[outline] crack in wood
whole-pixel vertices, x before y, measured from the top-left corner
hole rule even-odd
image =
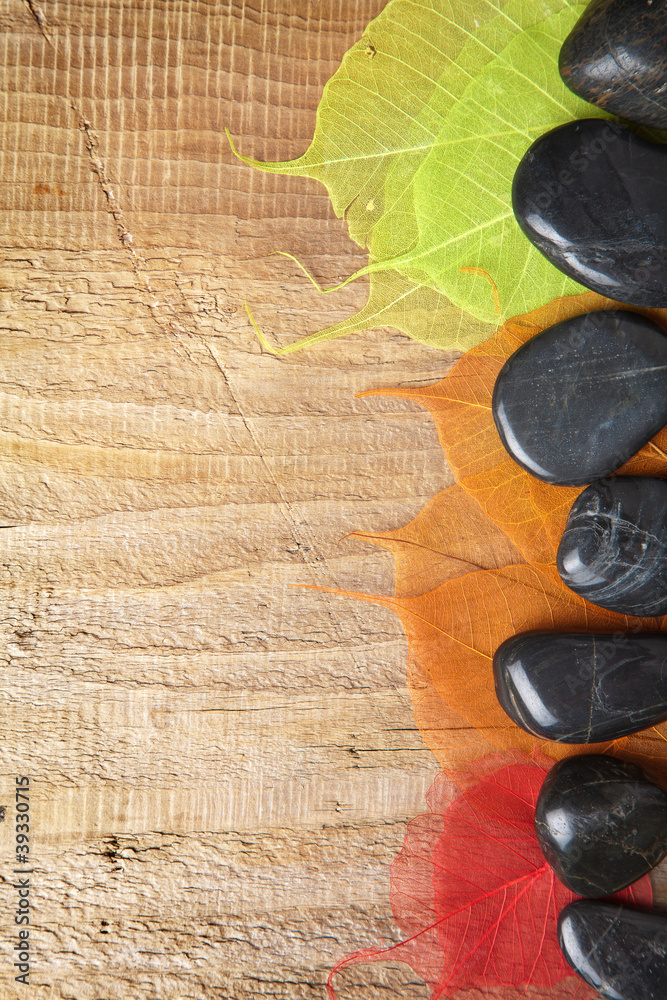
[[[262,452],[260,443],[248,419],[242,409],[222,363],[209,340],[202,334],[175,273],[172,284],[181,304],[183,316],[179,316],[172,302],[165,298],[163,303],[159,302],[148,278],[146,263],[135,247],[133,237],[125,222],[123,211],[109,180],[98,137],[89,121],[74,101],[70,99],[70,107],[76,117],[79,130],[83,133],[91,169],[104,196],[107,211],[114,221],[120,243],[129,254],[133,271],[138,282],[142,283],[152,298],[151,311],[155,324],[165,333],[171,333],[182,346],[191,363],[196,364],[182,335],[194,337],[205,349],[220,372],[230,397],[278,498],[278,505],[296,545],[303,564],[314,570],[322,566],[326,567],[331,579],[336,583],[336,577],[325,555],[317,550],[315,539],[311,537],[306,524],[299,524],[288,498]],[[34,0],[24,0],[35,22],[49,44],[53,47],[44,13]],[[322,595],[327,607],[327,612],[335,630],[341,632],[339,617],[334,612],[330,595]],[[353,609],[352,613],[361,628],[360,615]]]
[[[116,199],[113,189],[108,179],[104,162],[99,154],[100,150],[99,139],[93,131],[90,123],[72,101],[70,105],[76,116],[78,125],[85,137],[86,148],[89,156],[91,170],[97,178],[99,186],[105,197],[107,210],[114,220],[117,228],[120,242],[136,259],[137,255],[132,245],[133,238],[124,221],[122,208]]]
[[[48,44],[53,48],[53,43],[49,33],[46,17],[42,9],[32,0],[23,0],[37,26]]]

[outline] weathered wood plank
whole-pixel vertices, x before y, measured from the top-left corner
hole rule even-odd
[[[270,158],[295,156],[308,145],[321,88],[383,1],[109,2],[0,3],[4,75],[0,173],[0,442],[0,568],[3,675],[0,801],[9,800],[15,773],[31,774],[35,856],[32,994],[52,998],[322,998],[327,972],[344,952],[395,936],[388,903],[388,866],[400,847],[406,822],[420,811],[437,765],[415,730],[405,679],[405,642],[398,622],[383,610],[292,586],[305,583],[390,593],[393,569],[388,553],[343,537],[356,528],[389,529],[409,520],[450,477],[428,416],[404,401],[353,398],[362,389],[442,377],[449,359],[387,330],[282,358],[262,353],[241,304],[248,299],[267,334],[282,343],[348,315],[364,301],[363,284],[322,299],[275,249],[293,250],[326,282],[342,279],[364,261],[316,183],[261,175],[234,161],[223,131],[228,126],[245,152]],[[341,995],[424,997],[427,991],[408,970],[365,966],[341,976]],[[9,884],[14,830],[0,825],[0,865],[6,914],[15,900]],[[11,920],[0,940],[0,997],[16,998],[11,972]]]

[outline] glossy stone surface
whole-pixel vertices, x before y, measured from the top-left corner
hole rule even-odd
[[[606,609],[634,616],[658,616],[667,613],[667,480],[650,477],[614,477],[596,482],[583,491],[572,506],[557,554],[557,567],[563,582],[578,595]]]
[[[496,691],[500,704],[515,723],[532,734],[549,741],[578,744],[612,741],[657,724],[667,718],[667,632],[611,635],[579,633],[528,632],[513,637],[502,644],[494,656],[493,665]]]
[[[583,285],[616,301],[646,307],[667,308],[667,147],[640,138],[623,126],[596,119],[586,119],[561,126],[540,137],[526,152],[515,173],[512,193],[515,216],[525,235],[556,267]]]
[[[609,896],[634,882],[658,864],[667,851],[667,793],[647,778],[643,771],[635,765],[602,755],[568,757],[554,765],[544,781],[536,804],[535,827],[539,844],[548,862],[562,882],[577,895],[595,897]]]
[[[533,475],[551,484],[583,485],[615,471],[667,423],[667,335],[653,322],[627,310],[596,311],[560,323],[541,332],[517,350],[506,362],[495,383],[492,404],[493,417],[504,446],[516,462]]]
[[[558,937],[563,954],[572,968],[606,1000],[664,1000],[667,995],[667,918],[662,916],[600,901],[580,900],[568,905],[560,915],[558,923]]]
[[[559,69],[564,82],[577,95],[615,115],[656,128],[667,129],[667,0],[595,0],[587,8],[562,46],[559,59]]]

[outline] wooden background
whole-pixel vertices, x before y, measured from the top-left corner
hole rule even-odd
[[[394,567],[389,553],[343,537],[354,528],[386,529],[405,524],[450,478],[428,415],[409,402],[353,398],[362,389],[442,378],[451,359],[388,330],[374,332],[282,358],[262,352],[241,305],[247,298],[267,335],[282,344],[353,313],[366,299],[363,282],[322,300],[278,249],[293,251],[327,284],[347,276],[365,260],[315,182],[262,175],[234,160],[223,131],[228,125],[242,152],[268,159],[296,157],[309,144],[322,87],[385,0],[0,0],[2,64],[0,335],[2,651],[0,801],[9,803],[16,773],[33,781],[33,960],[30,990],[13,983],[12,823],[0,825],[0,997],[107,998],[323,998],[326,973],[345,952],[396,938],[388,903],[388,867],[438,768],[415,730],[406,683],[406,646],[399,622],[386,611],[292,586],[306,583],[391,593]],[[359,966],[338,978],[341,998],[425,998],[429,991],[404,967]]]

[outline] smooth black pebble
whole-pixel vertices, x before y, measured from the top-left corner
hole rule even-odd
[[[572,505],[557,554],[557,568],[563,582],[580,597],[609,610],[633,616],[659,616],[667,613],[667,479],[648,477],[623,476],[605,479],[594,483],[581,493]]]
[[[595,0],[587,8],[562,46],[559,59],[559,68],[563,81],[575,94],[615,115],[649,126],[667,129],[667,0]]]
[[[565,758],[554,766],[545,779],[536,803],[535,826],[538,841],[547,861],[561,881],[578,896],[606,897],[630,885],[655,867],[667,852],[667,793],[647,778],[640,767],[601,754]]]
[[[558,938],[564,957],[577,974],[608,1000],[664,1000],[667,995],[667,918],[650,912],[644,912],[606,902],[587,900],[579,900],[569,905],[561,912],[558,923]]]
[[[498,648],[493,661],[496,692],[501,705],[515,723],[533,735],[550,741],[577,744],[612,741],[655,725],[667,719],[667,632],[635,634],[614,634],[528,632],[509,638]]]
[[[515,173],[512,194],[514,212],[524,234],[556,267],[584,286],[616,301],[650,308],[667,308],[667,148],[639,137],[625,127],[598,119],[583,119],[556,128],[535,141],[524,156]]]
[[[546,329],[520,347],[505,363],[495,383],[492,402],[493,418],[505,448],[519,465],[541,480],[551,484],[582,485],[615,471],[667,423],[667,337],[656,323],[637,314],[621,310],[589,312]]]

